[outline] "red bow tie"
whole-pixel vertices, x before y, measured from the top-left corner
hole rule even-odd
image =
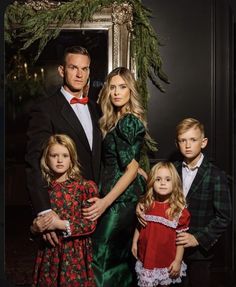
[[[88,103],[88,97],[78,98],[74,97],[70,100],[70,104],[76,104],[77,103],[84,104],[84,105]]]

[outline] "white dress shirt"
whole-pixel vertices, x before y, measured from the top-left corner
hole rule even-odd
[[[93,127],[91,118],[87,103],[86,105],[78,103],[77,103],[75,104],[70,104],[80,122],[84,130],[88,140],[90,147],[91,151],[92,150],[93,140]],[[61,86],[61,91],[64,96],[65,96],[66,100],[70,103],[70,100],[75,96],[73,96],[62,87]]]
[[[204,157],[204,156],[201,152],[201,156],[200,158],[194,167],[190,167],[186,164],[188,163],[183,162],[182,167],[182,172],[183,188],[184,196],[186,197],[188,193],[193,181],[202,162]]]

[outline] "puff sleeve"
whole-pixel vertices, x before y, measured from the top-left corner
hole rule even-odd
[[[190,218],[190,214],[187,208],[184,208],[182,211],[180,216],[179,219],[178,225],[176,229],[176,232],[179,233],[187,231],[189,228]]]
[[[145,133],[145,128],[142,122],[135,116],[131,114],[128,114],[118,122],[116,131],[117,135],[116,139],[118,159],[120,165],[124,169],[134,158],[138,163],[140,159],[141,150],[143,145]]]

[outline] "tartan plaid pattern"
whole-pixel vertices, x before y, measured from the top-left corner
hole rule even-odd
[[[208,161],[208,160],[205,156],[204,159],[198,170],[197,174],[191,186],[186,198],[187,203],[187,207],[191,215],[190,226],[189,232],[195,236],[199,243],[199,245],[195,251],[197,259],[201,259],[202,256],[206,258],[210,250],[218,240],[223,233],[225,231],[231,220],[231,205],[230,192],[227,179],[226,174],[217,167]],[[175,162],[176,169],[182,178],[182,162]],[[191,258],[194,255],[194,250],[192,250]]]

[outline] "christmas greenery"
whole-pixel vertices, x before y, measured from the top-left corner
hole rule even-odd
[[[165,91],[160,83],[160,79],[168,84],[168,79],[162,70],[162,63],[159,50],[160,42],[149,20],[151,16],[151,11],[142,5],[141,0],[131,0],[127,1],[121,0],[75,0],[61,3],[61,5],[57,5],[52,9],[45,9],[37,10],[28,5],[16,1],[12,4],[8,6],[5,15],[5,41],[8,43],[13,43],[17,37],[22,43],[22,49],[26,49],[34,43],[38,43],[38,47],[34,61],[38,58],[48,42],[58,36],[61,28],[64,23],[73,22],[82,24],[86,21],[91,21],[95,12],[99,12],[102,8],[111,6],[114,3],[118,4],[127,3],[131,4],[133,8],[133,29],[131,37],[131,55],[136,62],[137,80],[144,107],[147,109],[148,96],[147,83],[147,77],[162,91]],[[50,25],[54,25],[55,29],[49,29]]]

